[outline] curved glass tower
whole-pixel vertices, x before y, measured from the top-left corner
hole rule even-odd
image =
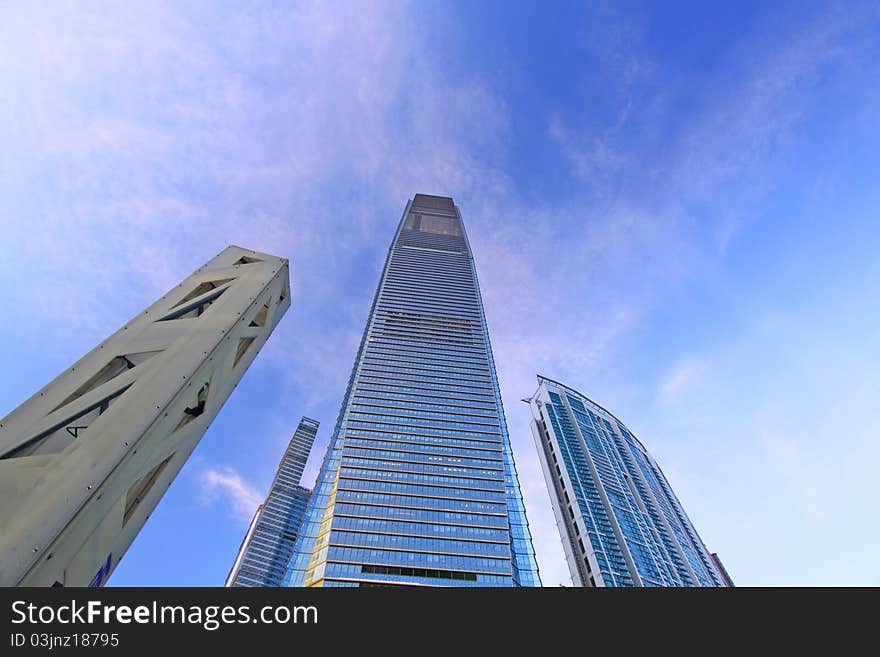
[[[438,586],[541,586],[511,449],[473,259],[460,214],[451,198],[417,194],[407,205],[390,248],[341,409],[304,520],[285,583],[291,586],[431,585]]]
[[[708,552],[658,465],[638,439],[612,414],[576,391],[558,382],[538,376],[539,388],[529,401],[532,414],[532,426],[573,582],[577,586],[594,587],[661,586],[733,586],[716,557]]]

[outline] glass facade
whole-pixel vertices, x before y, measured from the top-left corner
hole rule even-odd
[[[579,393],[557,382],[538,376],[539,388],[529,401],[532,414],[532,428],[550,493],[573,581],[577,586],[732,586],[704,545],[657,464],[644,447],[626,427],[610,413]]]
[[[286,580],[289,586],[364,586],[387,585],[478,586],[541,586],[507,431],[472,254],[458,209],[450,198],[417,194],[407,205],[390,248],[341,409],[306,515]]]
[[[237,558],[225,585],[235,587],[269,587],[281,585],[285,574],[310,496],[311,491],[299,485],[319,425],[317,421],[303,416],[282,459],[266,500],[258,509],[240,549]]]

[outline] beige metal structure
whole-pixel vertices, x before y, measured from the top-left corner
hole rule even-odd
[[[69,368],[0,422],[0,585],[51,586],[99,586],[105,582],[259,350],[291,303],[287,260],[230,246]]]

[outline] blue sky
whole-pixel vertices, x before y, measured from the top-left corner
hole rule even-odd
[[[310,485],[332,428],[385,255],[404,204],[416,192],[452,195],[461,209],[475,254],[508,420],[543,579],[547,585],[570,583],[523,405],[538,371],[575,387],[621,417],[656,456],[705,541],[741,585],[880,584],[874,562],[880,546],[874,476],[880,461],[877,364],[880,359],[880,38],[880,11],[870,3],[662,2],[595,3],[425,2],[405,3],[102,3],[94,2],[8,3],[0,21],[0,245],[0,297],[8,320],[0,324],[5,376],[0,377],[0,414],[5,414],[229,242],[290,258],[294,303],[112,577],[111,585],[222,585],[253,511],[301,414],[323,422],[305,478]]]

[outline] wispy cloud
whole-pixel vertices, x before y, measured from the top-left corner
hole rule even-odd
[[[673,405],[682,401],[682,395],[693,391],[693,387],[699,384],[704,370],[704,363],[698,358],[690,357],[675,365],[662,381],[659,388],[659,397],[661,402],[668,405]]]
[[[242,478],[240,474],[229,465],[217,468],[208,468],[202,471],[199,479],[202,503],[208,505],[221,501],[229,506],[233,515],[240,519],[250,520],[257,508],[263,501],[263,496]]]
[[[600,176],[606,179],[618,171],[625,162],[624,156],[613,147],[604,139],[595,136],[588,139],[588,144],[580,143],[581,136],[565,125],[559,117],[554,117],[549,121],[548,134],[551,139],[558,144],[561,151],[571,164],[574,175],[582,181],[595,181]]]

